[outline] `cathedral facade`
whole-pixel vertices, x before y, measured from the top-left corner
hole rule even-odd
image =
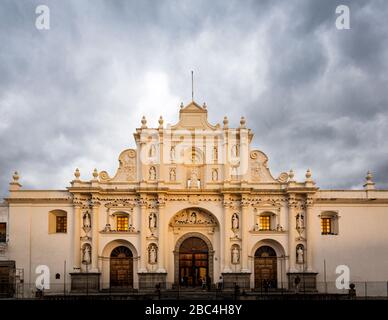
[[[0,249],[1,263],[9,268],[10,282],[21,276],[25,284],[34,285],[40,265],[47,266],[50,271],[50,292],[121,290],[187,287],[222,284],[225,289],[231,289],[237,284],[245,290],[274,290],[278,289],[295,290],[302,282],[304,290],[323,292],[337,292],[336,279],[349,273],[349,281],[357,283],[370,282],[369,295],[386,295],[388,275],[388,190],[375,189],[372,175],[368,173],[363,187],[358,190],[320,190],[313,180],[311,171],[307,169],[304,181],[296,181],[293,171],[284,172],[275,177],[270,173],[267,155],[252,147],[253,135],[242,116],[239,128],[230,128],[226,116],[222,124],[212,125],[207,120],[208,108],[192,102],[180,108],[178,124],[165,126],[161,116],[157,128],[149,128],[144,116],[134,135],[137,148],[124,150],[119,156],[117,172],[112,177],[105,171],[93,171],[90,179],[84,180],[77,168],[70,186],[63,190],[26,190],[21,187],[19,175],[14,173],[9,195],[0,207],[1,230]]]

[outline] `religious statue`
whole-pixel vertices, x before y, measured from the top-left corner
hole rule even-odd
[[[149,172],[149,180],[156,180],[156,171],[155,167],[151,166],[153,167],[150,167]]]
[[[237,230],[239,227],[239,218],[237,213],[234,213],[232,217],[232,228],[233,230]]]
[[[304,228],[304,219],[303,214],[298,214],[296,218],[296,229],[299,230],[303,230]]]
[[[155,228],[156,228],[157,224],[156,218],[156,214],[155,213],[151,213],[149,216],[149,227],[151,230]]]
[[[213,159],[214,161],[218,160],[218,148],[217,147],[213,147]]]
[[[170,158],[171,160],[175,160],[175,146],[172,146],[170,150]]]
[[[176,179],[176,172],[174,168],[171,168],[170,171],[170,181],[175,181]]]
[[[86,212],[83,217],[83,228],[88,229],[91,227],[91,220],[89,212]]]
[[[239,150],[238,145],[233,145],[232,148],[232,157],[236,157],[235,158],[239,156]]]
[[[279,224],[277,224],[276,229],[277,231],[282,232],[283,231],[283,227]]]
[[[239,250],[237,246],[233,246],[232,251],[232,264],[238,264],[240,259],[240,254]]]
[[[190,223],[195,224],[197,221],[197,216],[196,212],[192,212],[190,216]]]
[[[217,169],[213,169],[212,172],[212,181],[218,181],[218,171]]]
[[[151,264],[155,264],[157,261],[157,250],[156,245],[152,244],[149,248],[149,263]]]
[[[196,169],[192,169],[191,173],[190,186],[192,188],[198,188],[199,181],[198,178],[197,170]]]
[[[82,262],[87,265],[91,263],[91,248],[89,244],[86,244],[83,248],[83,257]]]
[[[300,244],[297,248],[297,263],[299,264],[303,264],[304,262],[304,256],[303,258],[304,252],[302,244],[301,246]]]
[[[151,158],[155,157],[156,152],[156,148],[154,144],[153,143],[150,147],[149,153],[149,157]]]

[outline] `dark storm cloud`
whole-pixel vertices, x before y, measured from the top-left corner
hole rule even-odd
[[[191,93],[190,70],[195,69],[195,96],[198,103],[207,102],[211,122],[222,122],[223,116],[228,114],[231,125],[237,126],[241,115],[246,115],[249,127],[256,133],[254,144],[268,154],[274,176],[293,167],[300,179],[309,166],[320,187],[341,188],[360,188],[367,170],[372,170],[379,187],[388,187],[387,159],[388,141],[387,81],[388,47],[386,38],[388,5],[385,1],[295,1],[46,1],[51,13],[51,30],[39,32],[35,27],[35,8],[41,1],[2,1],[0,12],[0,195],[6,195],[7,184],[14,169],[19,170],[23,186],[38,188],[65,188],[75,168],[80,166],[82,178],[89,179],[94,167],[114,173],[120,151],[134,145],[132,134],[142,115],[146,115],[150,126],[155,126],[160,113],[170,124],[177,121],[180,101],[189,102]],[[338,31],[335,27],[335,7],[340,4],[349,4],[351,12],[351,30]]]

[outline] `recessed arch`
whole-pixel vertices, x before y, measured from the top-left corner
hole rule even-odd
[[[133,287],[133,254],[131,250],[126,246],[119,245],[113,249],[110,255],[110,288],[128,288]]]
[[[137,249],[136,248],[132,243],[126,240],[122,239],[116,239],[107,243],[104,247],[102,251],[102,255],[101,258],[104,259],[110,258],[110,253],[111,255],[112,250],[118,246],[123,246],[127,247],[131,250],[134,259],[138,259],[139,258]]]
[[[185,225],[206,227],[208,226],[213,227],[217,227],[220,225],[219,221],[215,215],[207,209],[202,207],[196,206],[192,206],[190,207],[186,207],[181,209],[170,218],[169,225],[171,227],[176,226],[175,220],[179,217],[181,218],[179,221],[179,227],[184,227]],[[197,219],[194,223],[194,221],[190,220],[191,214],[193,212],[202,213],[206,216],[207,214],[208,218],[206,222],[206,217],[203,217],[201,221]],[[184,215],[187,214],[186,219],[187,219],[187,223],[183,223],[185,219]]]
[[[180,250],[185,248],[184,244],[191,239],[198,239],[201,241],[197,241],[197,244],[202,244],[203,253],[204,255],[207,247],[207,253],[206,251],[207,259],[207,274],[210,278],[210,282],[214,282],[214,251],[213,246],[210,240],[206,236],[201,233],[197,232],[190,232],[181,236],[177,241],[175,246],[174,255],[174,279],[176,284],[180,284],[180,276],[179,272],[180,264]]]
[[[264,239],[259,241],[252,247],[251,254],[253,258],[252,264],[254,287],[257,289],[273,289],[278,287],[280,281],[281,285],[283,281],[283,274],[286,270],[285,265],[285,252],[283,246],[278,241],[271,239]]]
[[[102,287],[116,289],[137,287],[138,279],[137,271],[139,258],[137,249],[135,247],[131,242],[123,239],[118,239],[109,242],[105,245],[99,258],[101,264],[102,278]],[[114,265],[113,267],[116,268],[116,279],[112,282],[112,261]],[[121,283],[123,285],[117,285]]]

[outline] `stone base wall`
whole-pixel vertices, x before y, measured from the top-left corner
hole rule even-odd
[[[160,289],[165,289],[166,287],[166,281],[167,273],[159,273],[150,272],[146,273],[138,273],[139,281],[139,289],[142,290],[156,290],[156,286],[160,283]]]
[[[303,292],[304,291],[308,291],[312,292],[317,291],[316,278],[318,273],[309,272],[301,273],[295,272],[297,273],[287,273],[288,279],[288,284],[289,290],[293,290],[297,292],[299,291]]]
[[[234,289],[236,284],[238,285],[240,289],[246,289],[244,290],[250,289],[250,273],[222,273],[223,281],[223,288],[226,289]],[[216,281],[217,282],[220,280]]]
[[[70,273],[71,277],[71,291],[74,292],[98,292],[100,288],[100,273]]]

